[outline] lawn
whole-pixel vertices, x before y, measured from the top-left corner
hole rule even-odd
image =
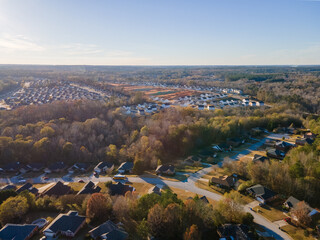
[[[222,195],[226,192],[225,191],[217,187],[211,185],[210,187],[208,184],[208,182],[199,180],[195,183],[195,187],[196,186],[205,190],[218,194]]]
[[[284,219],[286,216],[283,212],[278,209],[275,208],[268,205],[261,206],[263,207],[258,206],[254,208],[253,209],[253,210],[260,214],[272,222]]]
[[[133,183],[129,185],[133,186],[136,190],[136,192],[140,195],[142,195],[147,194],[149,189],[155,185],[148,183]]]
[[[178,197],[184,201],[191,197],[192,198],[193,198],[197,195],[196,194],[187,190],[185,190],[178,188],[170,187],[171,190],[178,195]],[[208,199],[209,203],[211,204],[215,204],[215,201],[209,198]],[[203,196],[198,196],[201,197]]]
[[[54,172],[46,174],[47,177],[52,178],[60,178],[68,174],[68,171],[64,171],[60,172]]]
[[[311,234],[307,237],[307,236],[304,235],[304,229],[297,227],[294,226],[290,224],[287,225],[281,228],[283,230],[293,238],[293,239],[298,240],[314,240],[314,239]],[[311,233],[312,229],[308,229],[309,232]]]
[[[70,186],[74,191],[78,192],[82,189],[85,184],[86,183],[71,182],[67,185]]]
[[[177,167],[176,168],[176,172],[183,172],[190,173],[194,173],[204,168],[202,167],[204,166],[194,166],[183,164],[182,164]]]

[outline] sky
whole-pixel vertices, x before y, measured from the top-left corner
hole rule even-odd
[[[0,64],[43,64],[66,65],[316,65],[320,64],[320,0],[0,0]]]

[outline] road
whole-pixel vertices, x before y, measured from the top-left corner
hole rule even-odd
[[[148,177],[128,177],[128,181],[138,183],[148,183],[156,185],[158,184],[160,185],[177,188],[189,191],[199,195],[203,195],[213,200],[218,201],[224,197],[222,195],[205,190],[198,187],[194,184],[202,177],[212,171],[215,166],[214,165],[206,164],[208,166],[199,171],[190,175],[185,181],[176,181],[164,180],[160,178],[156,177],[152,178]],[[252,203],[244,206],[244,211],[251,213],[254,217],[254,222],[258,224],[265,229],[268,235],[273,237],[278,240],[285,239],[293,239],[284,232],[280,230],[278,225],[268,220],[261,215],[254,212],[250,209]],[[42,179],[42,175],[32,179],[33,183],[51,183],[59,181],[66,182],[76,182],[80,180],[80,179],[86,182],[90,181],[97,182],[105,182],[113,180],[111,177],[101,177],[97,178],[93,175],[86,177],[75,177],[65,176],[61,178],[50,178],[48,182]],[[245,154],[247,154],[251,151],[255,150],[261,146],[268,139],[277,139],[282,138],[283,135],[270,134],[269,136],[265,138],[254,144],[247,149],[235,155],[230,159],[236,160]],[[0,178],[0,182],[11,183],[16,183],[18,177],[14,177],[10,179]]]

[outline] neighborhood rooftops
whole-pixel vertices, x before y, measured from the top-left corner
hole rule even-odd
[[[34,194],[38,194],[38,189],[34,187],[33,186],[31,183],[25,183],[25,184],[21,186],[21,187],[16,190],[16,191],[18,194],[26,190],[27,190],[32,193]]]
[[[121,164],[118,169],[119,172],[127,172],[132,170],[134,165],[134,163],[132,162],[125,162]]]
[[[37,225],[31,224],[23,224],[25,225],[19,224],[6,224],[0,231],[0,239],[3,240],[25,240],[30,239],[37,230],[38,229]]]
[[[219,226],[217,231],[220,237],[220,239],[229,239],[244,240],[248,240],[255,239],[252,234],[252,233],[249,232],[249,227],[245,225],[241,224],[224,224],[224,225],[220,227]]]
[[[227,175],[223,176],[217,177],[212,177],[211,179],[211,183],[217,184],[224,187],[229,187],[227,188],[234,186],[235,182],[236,182],[236,178],[232,175],[229,176]]]

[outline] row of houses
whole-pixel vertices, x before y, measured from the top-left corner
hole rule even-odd
[[[23,105],[40,104],[50,103],[51,102],[61,100],[75,100],[79,99],[98,100],[102,100],[104,99],[102,95],[98,93],[93,91],[89,91],[86,89],[71,85],[67,82],[53,82],[49,80],[45,79],[37,79],[37,80],[30,82],[22,88],[10,95],[3,101],[12,108],[12,109]]]
[[[86,225],[86,217],[80,215],[75,211],[69,211],[68,213],[64,213],[60,214],[47,226],[42,230],[43,235],[49,239],[52,239],[58,237],[64,237],[71,238],[76,237],[77,233]],[[0,239],[7,240],[11,239],[20,240],[28,240],[32,238],[35,234],[42,229],[36,224],[6,224],[0,231]],[[91,238],[96,240],[100,239],[117,240],[124,240],[128,239],[128,233],[124,231],[121,224],[116,224],[110,220],[109,220],[94,228],[88,232]]]

